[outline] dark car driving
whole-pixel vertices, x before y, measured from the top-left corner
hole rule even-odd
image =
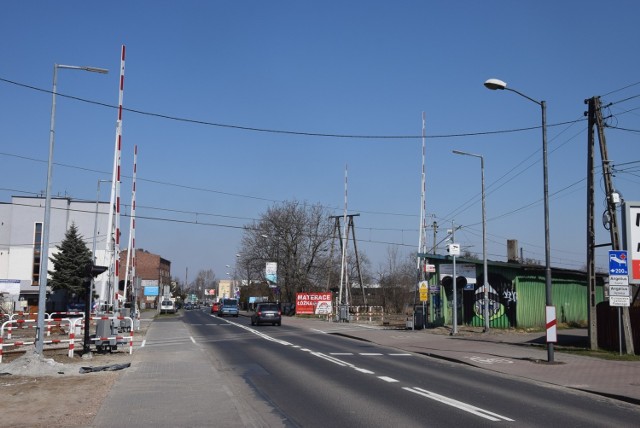
[[[281,311],[280,307],[278,303],[264,303],[258,303],[254,312],[251,317],[251,325],[258,325],[266,323],[281,326]]]

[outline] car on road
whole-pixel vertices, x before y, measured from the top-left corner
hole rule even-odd
[[[216,315],[219,309],[219,302],[213,302],[212,306],[211,307],[211,313]]]
[[[258,303],[254,311],[251,316],[251,325],[258,325],[268,323],[279,326],[281,325],[281,318],[282,314],[279,303],[260,302],[262,303]]]
[[[166,313],[170,313],[174,314],[176,313],[176,309],[175,304],[172,300],[168,299],[165,299],[161,301],[160,312],[161,314]]]
[[[238,299],[224,298],[219,302],[219,306],[217,314],[220,317],[227,315],[237,317],[239,316],[239,312]]]

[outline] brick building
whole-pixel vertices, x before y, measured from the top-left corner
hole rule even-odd
[[[136,267],[135,274],[142,284],[149,283],[158,284],[161,296],[165,286],[171,286],[171,262],[158,255],[142,249],[135,249],[135,263]],[[120,264],[121,268],[119,273],[120,291],[124,292],[124,282],[127,263],[127,257],[128,251],[125,249],[120,252]],[[143,287],[139,287],[136,298],[150,302],[158,299],[154,296],[143,296]],[[130,294],[133,287],[129,283],[127,295]],[[129,265],[129,269],[131,269],[132,263],[130,260]]]

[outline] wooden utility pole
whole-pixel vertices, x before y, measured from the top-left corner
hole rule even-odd
[[[601,158],[605,191],[610,234],[611,240],[611,250],[621,250],[620,238],[616,210],[616,205],[617,201],[612,197],[615,192],[611,177],[611,172],[610,161],[608,158],[606,140],[604,132],[604,121],[602,115],[601,106],[599,97],[594,97],[588,100],[589,110],[588,114],[589,120],[589,145],[591,168],[588,173],[593,175],[593,150],[592,145],[594,144],[593,131],[594,123],[598,131],[598,136]],[[627,354],[635,354],[629,312],[629,307],[622,307],[622,322],[625,340]],[[590,257],[594,257],[593,251],[597,245],[592,245],[588,240],[587,245],[592,248]],[[595,289],[595,272],[592,272],[593,278],[589,277],[589,284],[593,279],[594,291]],[[591,183],[591,203],[593,204],[593,183]],[[594,260],[588,260],[587,264],[589,272],[590,264],[594,264]],[[593,206],[591,207],[591,220],[593,223]],[[591,295],[590,298],[590,311],[591,309]]]

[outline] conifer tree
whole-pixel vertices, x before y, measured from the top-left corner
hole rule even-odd
[[[92,254],[79,233],[75,223],[72,223],[65,235],[64,239],[57,248],[58,252],[53,255],[50,259],[54,265],[54,271],[49,271],[50,278],[49,283],[54,290],[59,289],[65,289],[80,296],[84,294],[83,282],[86,276],[85,270],[87,265],[92,263]]]

